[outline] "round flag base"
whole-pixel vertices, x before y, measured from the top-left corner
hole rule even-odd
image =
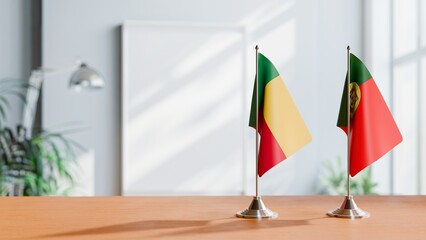
[[[263,202],[260,197],[253,197],[253,199],[249,207],[246,209],[237,213],[236,214],[237,217],[244,218],[254,218],[258,219],[267,218],[275,218],[279,215],[277,213],[272,211],[267,208]]]
[[[361,218],[366,218],[371,217],[369,213],[364,211],[357,206],[354,200],[352,195],[348,196],[346,196],[341,206],[341,207],[338,208],[334,210],[327,212],[327,215],[331,217],[348,218],[352,219]]]

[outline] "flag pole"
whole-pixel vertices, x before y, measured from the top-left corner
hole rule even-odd
[[[351,105],[350,86],[351,81],[350,66],[350,47],[348,44],[347,49],[347,99],[347,127],[347,197],[351,196],[350,193],[350,156],[351,136],[351,108],[350,110]]]
[[[275,218],[279,215],[277,213],[272,211],[266,207],[261,198],[259,194],[258,182],[259,182],[258,168],[259,164],[259,130],[258,132],[259,126],[258,122],[259,118],[259,103],[258,98],[259,92],[258,69],[258,50],[259,48],[257,44],[255,47],[256,53],[256,67],[255,84],[256,118],[256,152],[255,150],[256,156],[256,166],[255,194],[248,208],[242,211],[236,213],[236,216],[242,218],[254,218],[258,219],[267,218]]]
[[[258,72],[258,49],[259,49],[258,45],[255,46],[256,54],[256,73],[255,77],[256,91],[256,153],[255,151],[256,157],[256,173],[255,171],[256,182],[255,186],[256,190],[255,194],[256,198],[259,198],[258,182],[259,180],[258,168],[259,162],[259,134],[260,134],[258,130],[259,124],[258,125],[259,111],[259,106],[258,101],[259,91]]]
[[[369,213],[364,211],[358,207],[354,200],[352,195],[350,193],[350,166],[351,157],[350,159],[351,142],[351,93],[350,89],[351,85],[351,75],[350,52],[350,46],[347,46],[347,77],[346,81],[347,89],[346,88],[347,94],[347,194],[343,202],[340,207],[334,210],[327,212],[327,215],[331,217],[348,218],[352,219],[361,218],[367,218],[371,215]]]

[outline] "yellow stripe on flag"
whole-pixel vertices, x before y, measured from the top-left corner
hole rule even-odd
[[[280,76],[278,76],[272,80],[266,85],[265,89],[263,109],[264,118],[272,133],[286,156],[287,158],[312,140],[312,138],[288,90]]]

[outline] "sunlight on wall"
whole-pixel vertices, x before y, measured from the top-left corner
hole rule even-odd
[[[229,32],[225,33],[213,34],[215,35],[210,37],[207,41],[203,43],[199,46],[193,51],[187,52],[187,56],[179,63],[177,65],[172,73],[172,78],[177,79],[182,78],[188,75],[192,72],[197,70],[200,67],[210,61],[214,58],[219,54],[225,51],[229,50],[230,47],[235,46],[242,43],[241,33],[235,33],[235,28]],[[219,29],[226,27],[224,26],[222,27],[218,26]],[[243,31],[242,27],[240,31]]]
[[[252,32],[268,25],[268,23],[272,22],[281,17],[289,11],[294,5],[294,1],[290,0],[291,1],[284,1],[279,4],[272,2],[265,2],[259,5],[256,10],[252,12],[247,16],[238,23],[246,26],[248,30]]]
[[[260,44],[261,42],[263,52],[267,53],[269,57],[277,67],[282,69],[294,58],[296,47],[296,38],[295,33],[296,23],[295,19],[291,19],[285,22],[270,31],[259,39]],[[295,78],[293,76],[283,81],[291,81]],[[287,75],[288,71],[285,73],[280,73],[286,75]],[[272,47],[274,46],[280,46],[278,47]]]

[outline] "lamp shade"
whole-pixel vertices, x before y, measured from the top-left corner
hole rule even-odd
[[[104,81],[103,79],[98,72],[93,69],[89,67],[84,63],[83,63],[77,68],[79,69],[75,70],[70,79],[69,86],[74,89],[86,88],[91,89],[99,89],[103,87],[104,85]]]

